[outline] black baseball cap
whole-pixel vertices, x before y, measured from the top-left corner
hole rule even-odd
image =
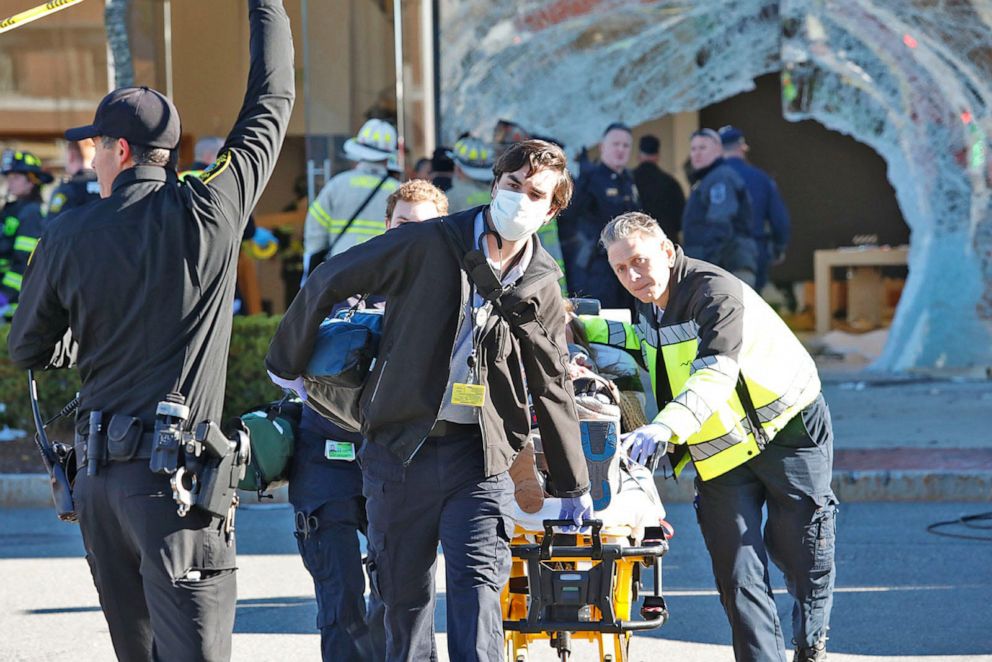
[[[723,145],[732,145],[742,141],[745,139],[744,132],[740,129],[730,125],[722,126],[718,131]]]
[[[98,106],[92,124],[67,130],[64,135],[66,139],[76,141],[103,136],[126,139],[129,143],[147,147],[173,150],[179,146],[181,130],[179,114],[172,102],[162,94],[147,87],[127,87],[115,90],[105,96]]]

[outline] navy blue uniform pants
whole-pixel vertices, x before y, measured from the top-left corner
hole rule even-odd
[[[768,565],[769,555],[785,576],[788,591],[795,601],[792,613],[793,643],[808,648],[828,633],[835,573],[834,559],[836,500],[831,488],[833,437],[829,411],[822,396],[790,421],[759,456],[723,475],[706,481],[696,480],[696,513],[710,556],[719,594],[731,626],[735,656],[738,661],[782,662],[785,658],[784,639],[769,580]],[[767,507],[767,520],[763,521],[763,509]]]
[[[370,572],[386,607],[387,657],[388,662],[420,662],[437,659],[433,634],[435,605],[435,571],[438,543],[443,549],[446,572],[446,624],[449,658],[461,662],[503,661],[504,650],[500,593],[509,577],[511,559],[509,544],[514,525],[509,515],[513,493],[512,482],[507,472],[487,477],[483,466],[483,442],[478,428],[438,438],[428,438],[406,468],[382,447],[368,443],[361,451],[371,544]]]
[[[86,475],[85,469],[77,475],[73,495],[88,562],[109,629],[116,657],[122,662],[186,660],[192,662],[230,660],[236,598],[235,547],[227,544],[221,520],[195,508],[184,517],[178,515],[168,476],[150,473],[147,460],[106,464],[95,477]]]
[[[362,473],[357,461],[326,460],[322,453],[327,432],[312,424],[300,427],[290,480],[290,499],[295,511],[297,545],[304,564],[313,579],[318,610],[317,626],[321,633],[322,659],[326,662],[344,660],[381,661],[385,654],[382,605],[373,589],[367,608],[364,596],[366,586],[364,568],[358,533],[367,536],[365,500],[362,494]],[[344,436],[334,433],[330,438]]]

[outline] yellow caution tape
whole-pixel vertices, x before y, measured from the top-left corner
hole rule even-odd
[[[51,0],[44,4],[14,15],[0,21],[0,34],[6,32],[67,8],[80,3],[85,0]]]

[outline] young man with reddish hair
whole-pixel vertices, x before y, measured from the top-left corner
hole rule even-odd
[[[387,231],[398,227],[406,223],[415,222],[436,218],[447,215],[449,207],[448,200],[444,192],[426,180],[415,179],[403,183],[393,192],[388,197],[386,203],[386,227]]]

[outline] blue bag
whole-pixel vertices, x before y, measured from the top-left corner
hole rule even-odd
[[[365,383],[374,365],[378,352],[383,326],[383,311],[371,310],[350,310],[341,312],[336,318],[327,320],[319,326],[312,356],[303,375],[308,398],[307,404],[320,414],[346,430],[357,432],[362,428],[359,403]]]

